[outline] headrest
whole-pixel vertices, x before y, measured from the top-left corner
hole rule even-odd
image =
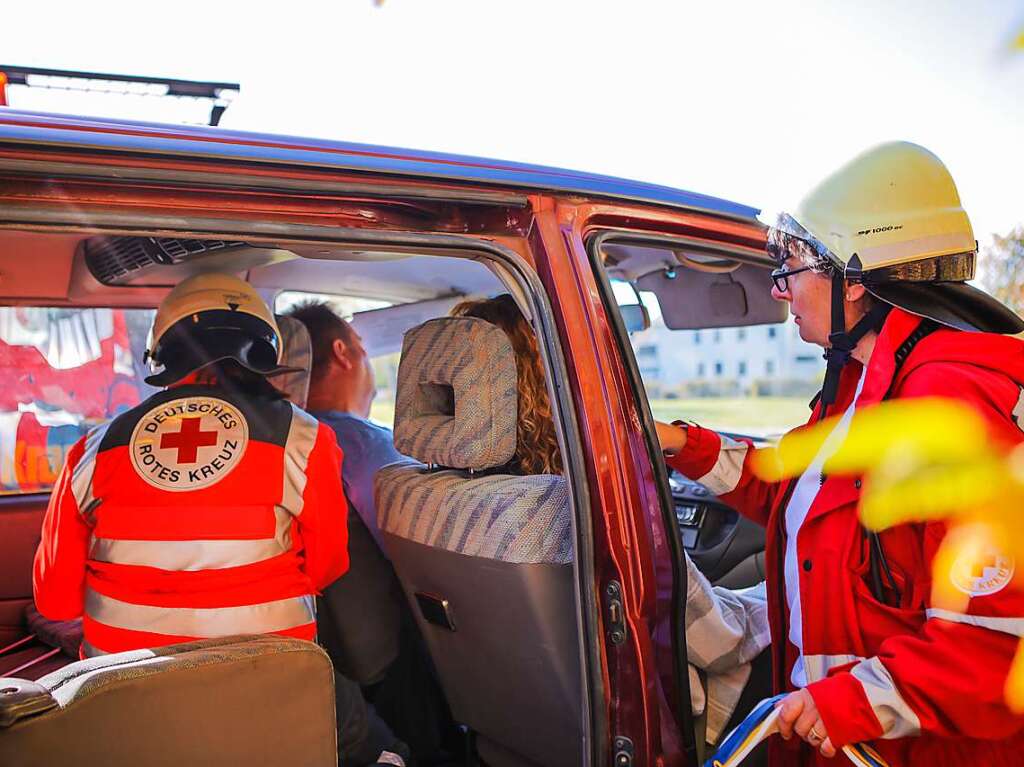
[[[395,446],[398,451],[423,463],[453,468],[480,470],[503,466],[514,457],[516,446],[517,410],[517,377],[514,353],[505,332],[483,319],[465,317],[445,317],[431,320],[405,333],[397,381],[394,433]]]
[[[282,347],[281,366],[300,368],[302,372],[288,373],[277,376],[271,380],[274,386],[286,395],[290,402],[301,408],[305,408],[308,396],[312,356],[312,346],[310,334],[302,322],[292,317],[277,315],[276,320],[282,337]]]

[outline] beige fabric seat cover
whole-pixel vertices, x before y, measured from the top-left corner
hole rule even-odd
[[[301,408],[305,408],[307,403],[311,371],[312,353],[312,343],[308,330],[302,322],[289,316],[275,315],[282,339],[281,365],[289,367],[300,368],[298,372],[284,374],[271,379],[274,386],[284,393],[290,402]]]
[[[106,655],[73,663],[34,682],[21,679],[0,678],[0,763],[6,767],[31,767],[47,765],[162,767],[189,765],[297,765],[332,767],[337,764],[333,667],[324,652],[314,643],[269,635],[226,637],[159,648]]]
[[[406,333],[398,376],[395,430],[395,448],[412,459],[381,468],[376,479],[378,518],[383,540],[428,646],[456,721],[474,730],[480,756],[492,767],[535,764],[553,767],[580,764],[582,755],[580,670],[572,564],[571,510],[565,478],[551,475],[517,476],[506,469],[516,449],[517,396],[515,359],[508,337],[497,327],[477,318],[443,318],[430,321]]]

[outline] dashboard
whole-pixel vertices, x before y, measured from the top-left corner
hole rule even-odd
[[[723,503],[703,485],[689,479],[670,469],[669,481],[680,538],[683,546],[697,567],[715,584],[735,588],[751,586],[764,579],[764,557],[765,537],[764,528],[744,517],[731,507]]]

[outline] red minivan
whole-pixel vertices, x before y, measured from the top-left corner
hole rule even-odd
[[[668,474],[656,443],[653,419],[700,418],[720,428],[768,437],[803,419],[805,398],[797,375],[771,355],[787,355],[784,306],[771,301],[763,231],[752,208],[712,197],[614,178],[479,158],[205,128],[84,119],[0,109],[0,678],[0,753],[14,742],[20,764],[54,763],[68,753],[79,763],[158,764],[248,755],[254,742],[287,742],[296,764],[332,758],[322,742],[308,753],[298,741],[316,736],[288,723],[287,712],[308,704],[298,699],[322,680],[293,668],[287,688],[266,698],[251,651],[199,649],[201,662],[135,655],[95,667],[36,637],[31,624],[31,564],[49,494],[65,453],[86,430],[148,396],[142,352],[155,305],[183,277],[211,268],[240,274],[279,312],[306,298],[322,298],[350,316],[373,358],[379,389],[372,416],[385,425],[402,418],[394,399],[404,333],[469,297],[511,293],[537,334],[564,466],[556,508],[520,504],[513,526],[543,525],[549,545],[532,558],[450,549],[431,540],[386,536],[385,545],[464,744],[452,760],[468,765],[694,765],[699,758],[700,722],[691,712],[685,645],[685,550],[712,581],[740,588],[762,580],[763,533],[696,484]],[[196,671],[193,682],[164,689],[183,666]],[[254,701],[248,729],[235,720],[246,699]],[[427,508],[397,508],[414,523]]]

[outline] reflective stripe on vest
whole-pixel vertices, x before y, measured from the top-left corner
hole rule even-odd
[[[309,456],[313,449],[317,437],[319,425],[318,421],[309,414],[292,404],[292,418],[284,450],[284,478],[281,505],[297,517],[301,514],[303,506],[303,495],[307,480],[306,472]]]
[[[83,455],[75,466],[72,475],[71,488],[80,514],[87,513],[94,500],[92,488],[92,483],[99,446],[109,427],[109,422],[89,430],[86,438]]]
[[[936,619],[980,627],[1024,638],[1024,618],[1010,617],[998,617],[964,614],[937,608],[930,608],[925,611],[928,619]]]
[[[132,604],[109,597],[87,588],[85,599],[85,614],[96,621],[112,627],[128,630],[183,637],[209,638],[238,634],[263,634],[290,629],[316,622],[313,597],[296,597],[258,604],[232,607],[204,608],[174,608]]]
[[[820,655],[803,655],[805,672],[809,683],[825,678],[830,670],[837,667],[864,660],[861,656],[845,654],[833,655]]]
[[[281,505],[274,508],[275,520],[275,533],[274,538],[234,540],[132,540],[92,538],[89,554],[90,559],[109,563],[152,567],[170,571],[195,571],[209,569],[220,569],[254,564],[288,552],[292,545],[291,528],[292,516]]]

